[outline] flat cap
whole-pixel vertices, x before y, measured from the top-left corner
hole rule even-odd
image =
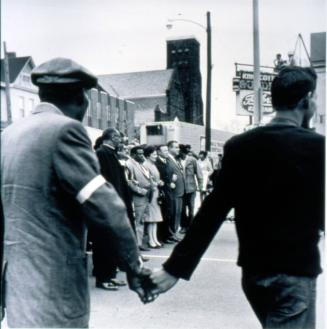
[[[90,73],[87,69],[70,59],[64,58],[55,58],[34,68],[31,74],[32,83],[40,87],[43,86],[56,84],[61,85],[75,85],[87,89],[94,88],[97,84],[97,77]]]

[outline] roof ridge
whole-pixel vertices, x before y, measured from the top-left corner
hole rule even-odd
[[[110,75],[110,76],[117,75],[125,75],[129,74],[144,73],[162,72],[167,71],[172,71],[175,69],[171,68],[167,68],[167,69],[154,70],[138,71],[129,72],[117,73],[112,73],[96,75],[99,77],[107,76]]]

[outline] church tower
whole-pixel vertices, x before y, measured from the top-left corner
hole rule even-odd
[[[196,39],[192,37],[187,38],[171,39],[167,40],[167,69],[173,68],[177,70],[178,75],[181,85],[184,98],[185,110],[185,121],[191,123],[203,125],[203,117],[202,82],[200,68],[200,44]]]

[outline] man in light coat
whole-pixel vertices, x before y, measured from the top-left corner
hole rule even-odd
[[[185,184],[185,192],[183,202],[182,214],[181,223],[181,233],[186,233],[193,219],[194,215],[195,200],[196,194],[197,189],[202,186],[203,182],[203,178],[202,171],[197,161],[186,146],[181,144],[180,147],[180,156],[182,165],[184,170]]]
[[[127,160],[126,165],[129,171],[130,175],[129,185],[132,192],[134,209],[136,233],[139,247],[141,251],[149,251],[150,249],[145,245],[144,240],[144,221],[145,217],[149,216],[148,210],[150,199],[151,199],[152,189],[150,172],[143,165],[144,159],[144,149],[140,146],[136,146],[131,149],[131,158]]]
[[[87,272],[86,241],[86,226],[103,230],[116,244],[122,268],[127,272],[131,289],[137,291],[141,298],[144,296],[144,277],[149,274],[141,267],[137,245],[126,211],[124,204],[112,186],[101,176],[98,162],[92,150],[90,141],[81,122],[89,103],[85,91],[97,85],[97,79],[83,67],[71,60],[62,58],[56,58],[41,65],[32,71],[32,82],[39,87],[40,103],[31,115],[12,124],[4,130],[1,140],[1,189],[5,226],[4,249],[4,263],[5,301],[8,326],[13,327],[45,328],[50,327],[88,327],[90,310]]]

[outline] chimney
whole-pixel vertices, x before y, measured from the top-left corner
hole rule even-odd
[[[7,55],[9,59],[14,58],[16,58],[16,52],[7,52]]]

